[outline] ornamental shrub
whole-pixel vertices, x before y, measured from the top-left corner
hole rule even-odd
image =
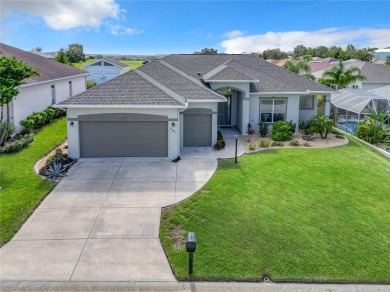
[[[287,141],[292,139],[293,133],[292,133],[290,124],[282,121],[277,121],[279,122],[275,122],[272,127],[272,139],[275,141]]]
[[[3,147],[0,147],[0,153],[2,154],[9,153],[13,153],[19,151],[28,145],[32,142],[33,142],[33,136],[32,134],[28,134],[23,136],[19,139],[14,141],[7,144]]]

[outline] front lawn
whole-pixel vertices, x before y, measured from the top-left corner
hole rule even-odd
[[[54,184],[39,178],[34,172],[33,167],[36,161],[62,142],[66,136],[66,119],[62,118],[53,122],[38,132],[34,137],[34,142],[18,153],[0,155],[0,246],[8,242],[26,220],[47,193],[51,191],[54,186]]]
[[[233,160],[222,160],[216,173],[206,185],[188,200],[163,211],[161,222],[160,237],[174,272],[179,279],[214,280],[249,280],[260,281],[264,274],[269,275],[273,281],[366,282],[390,282],[390,161],[352,138],[350,143],[343,147],[320,149],[287,149],[271,150],[242,156],[236,166]],[[177,245],[183,244],[183,236],[189,231],[195,231],[198,243],[194,258],[194,273],[192,277],[187,276],[188,256],[183,246],[178,250],[173,247],[173,242]]]

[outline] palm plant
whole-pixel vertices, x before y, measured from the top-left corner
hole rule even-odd
[[[390,113],[382,110],[377,113],[370,110],[370,116],[365,116],[365,122],[360,122],[355,132],[357,137],[371,144],[376,144],[380,143],[384,140],[390,135],[390,126],[384,126],[390,119]]]
[[[327,86],[334,85],[338,88],[335,89],[341,89],[346,87],[350,84],[359,80],[364,80],[367,78],[363,75],[361,75],[361,71],[358,67],[354,66],[347,68],[345,66],[341,59],[337,65],[325,71],[322,76],[318,81],[322,84]]]
[[[314,74],[313,76],[311,73],[311,69],[307,61],[306,61],[302,59],[295,63],[290,60],[286,61],[284,65],[283,64],[283,68],[287,70],[303,76],[311,80],[315,80]]]

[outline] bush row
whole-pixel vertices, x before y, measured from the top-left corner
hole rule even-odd
[[[65,115],[67,113],[63,110],[54,108],[50,106],[45,110],[46,111],[31,114],[24,120],[20,121],[20,123],[24,128],[23,133],[28,134],[32,132],[34,130],[41,128],[45,125],[56,119]]]
[[[25,134],[27,135],[23,135],[21,138],[9,143],[2,147],[0,147],[0,154],[7,153],[13,153],[18,151],[25,147],[32,142],[33,142],[33,134]]]

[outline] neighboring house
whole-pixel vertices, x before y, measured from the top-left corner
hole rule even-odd
[[[2,43],[0,45],[0,56],[14,57],[27,63],[41,74],[40,75],[28,78],[24,81],[24,84],[20,86],[20,92],[9,105],[10,107],[10,119],[16,128],[17,133],[21,131],[23,127],[18,123],[32,113],[42,111],[49,106],[65,100],[86,90],[86,72],[82,70],[48,59],[39,55],[18,49]],[[3,106],[4,119],[6,119],[6,106]]]
[[[42,57],[44,57],[48,59],[53,59],[57,56],[52,53],[46,53],[34,50],[31,50],[30,52],[38,55]]]
[[[346,88],[351,89],[360,89],[365,90],[380,96],[386,98],[390,97],[390,66],[386,66],[378,64],[356,60],[348,60],[344,62],[346,68],[353,67],[351,66],[358,67],[361,71],[362,75],[366,76],[367,80],[357,81],[351,84]],[[321,78],[322,74],[327,69],[323,69],[312,73],[316,78]]]
[[[386,61],[386,59],[389,55],[390,57],[390,48],[385,48],[387,49],[380,49],[373,51],[373,61]]]
[[[91,74],[87,78],[88,81],[94,81],[98,84],[101,84],[118,76],[128,71],[129,65],[123,63],[114,59],[102,58],[92,62],[82,67]]]
[[[58,107],[67,109],[69,155],[74,158],[85,157],[120,156],[151,156],[175,158],[180,155],[180,149],[184,146],[211,146],[216,142],[218,126],[235,126],[244,135],[250,122],[257,131],[259,120],[271,124],[280,120],[298,124],[299,120],[306,120],[317,113],[317,94],[325,95],[325,108],[329,113],[330,105],[330,95],[333,90],[306,78],[249,55],[221,55],[170,55],[160,60],[151,62],[60,103]]]

